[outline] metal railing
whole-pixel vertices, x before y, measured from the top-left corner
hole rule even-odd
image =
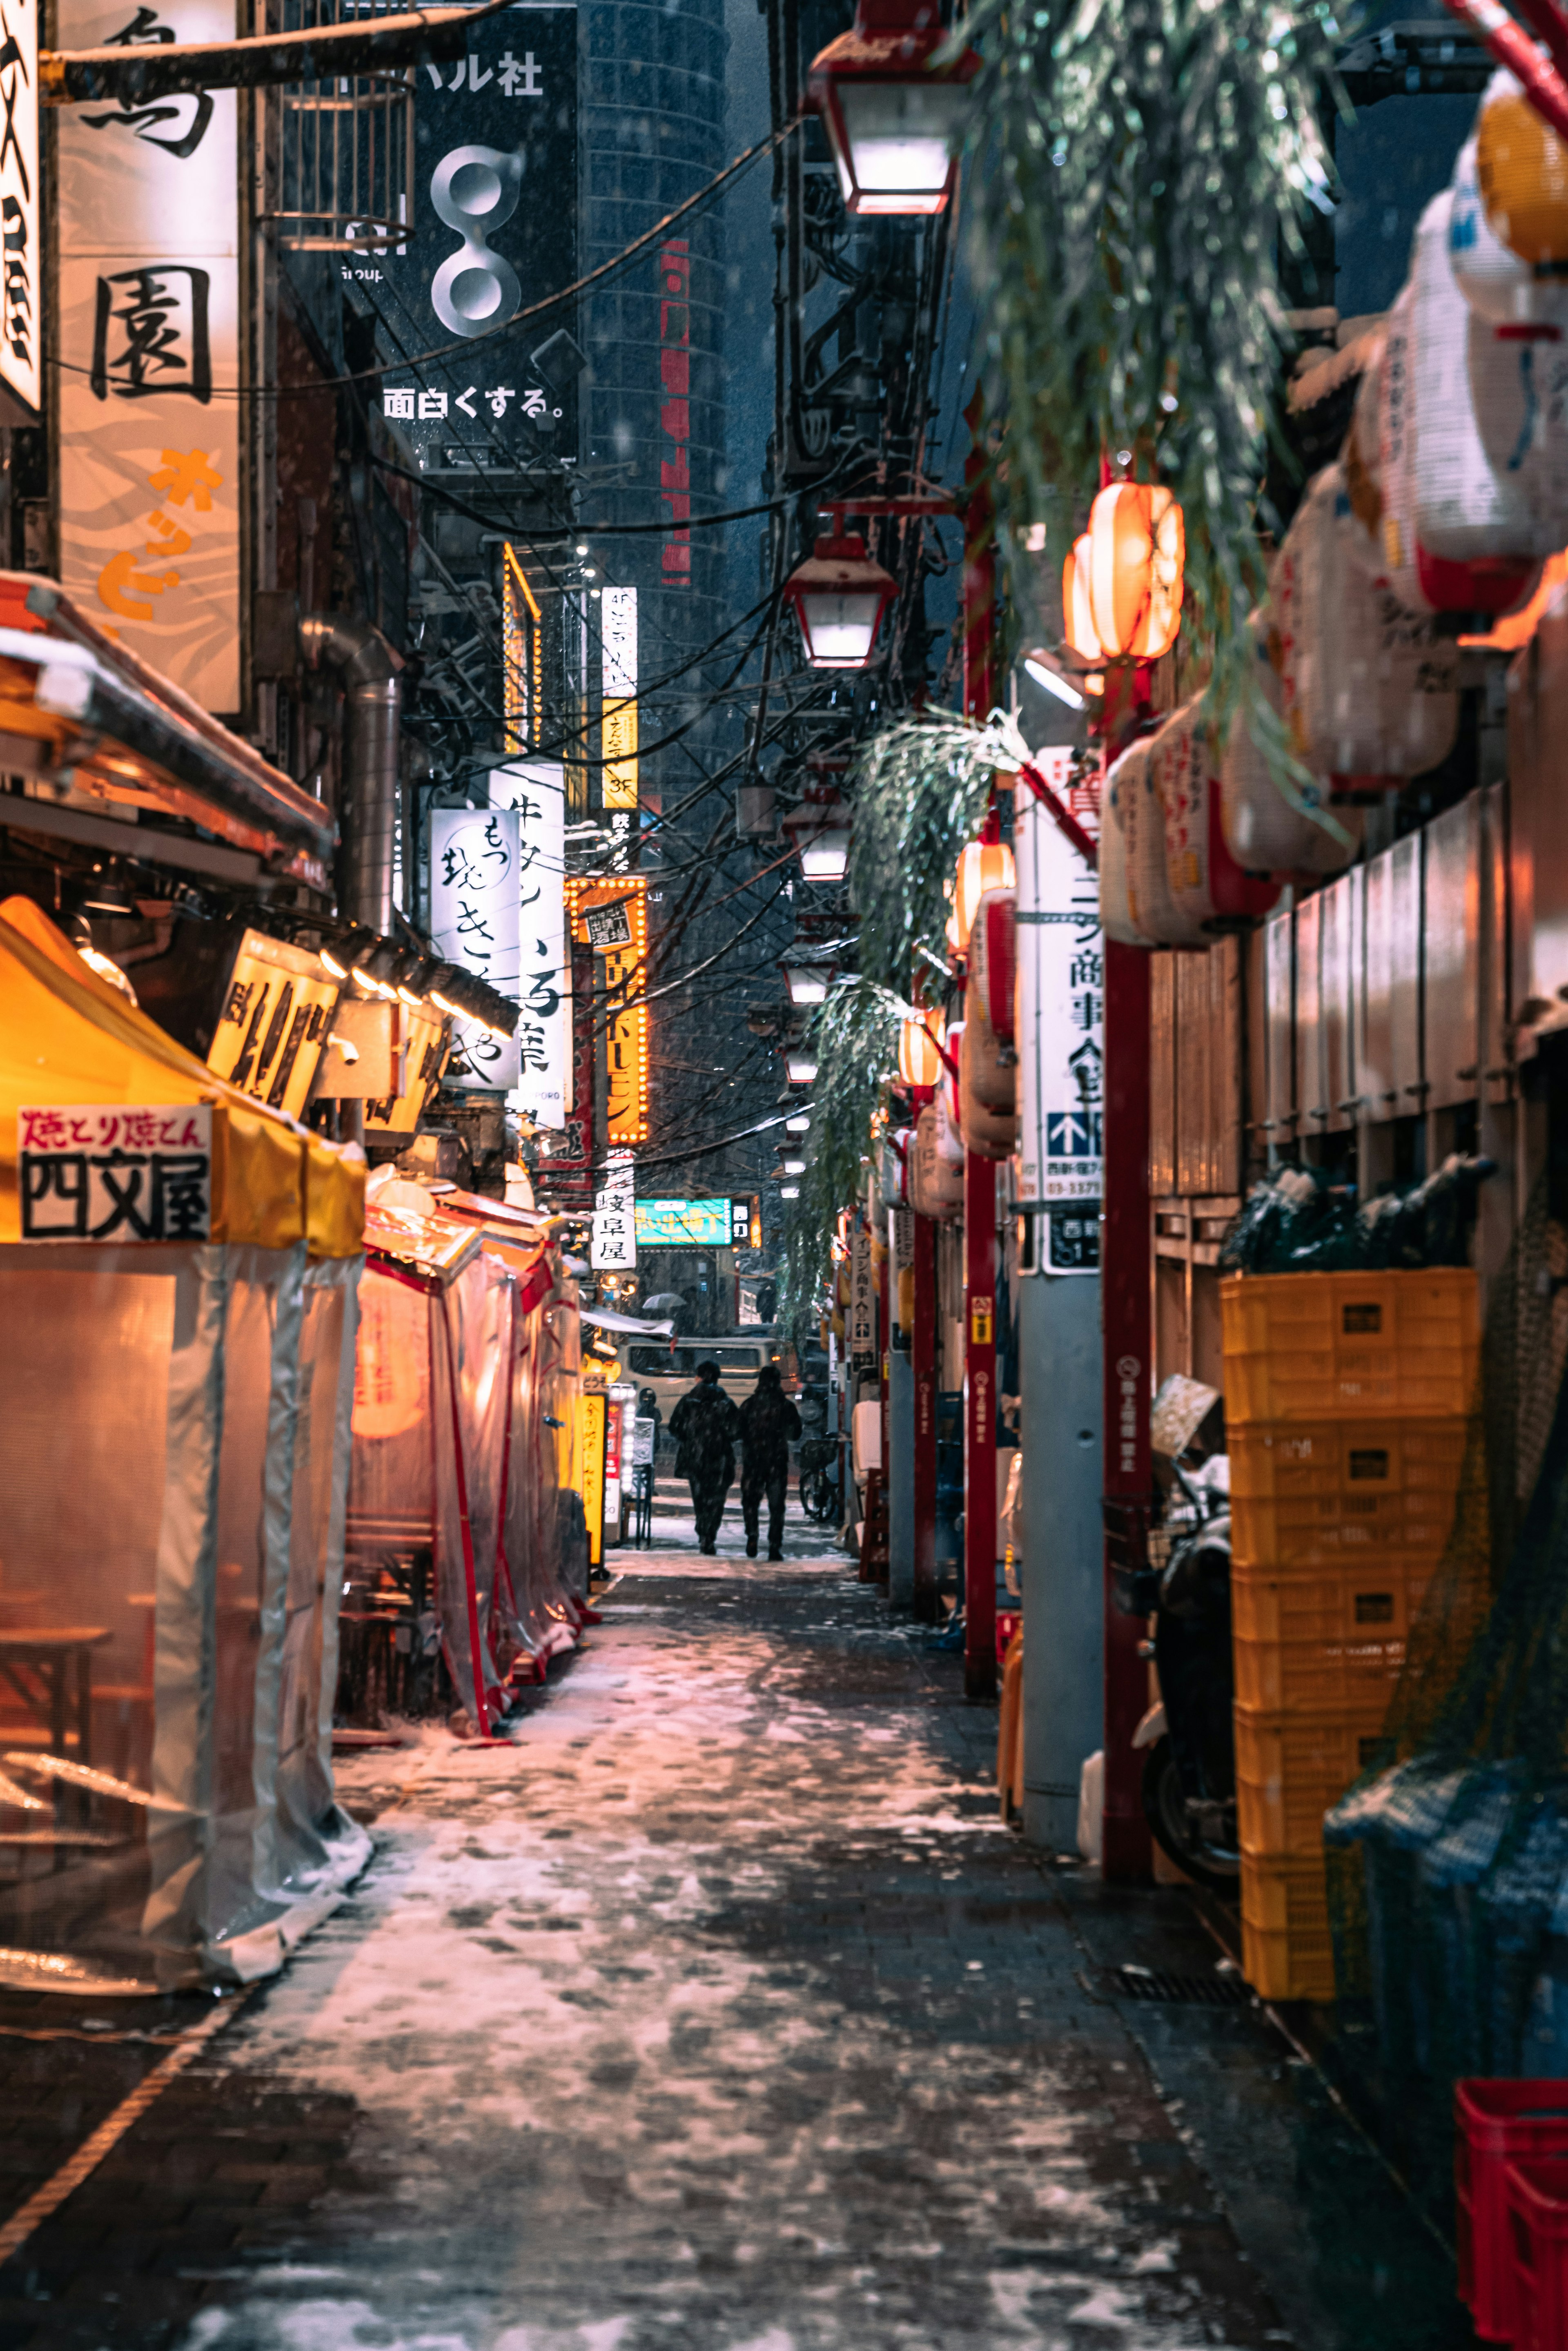
[[[404,245],[413,225],[414,153],[413,68],[382,74],[338,78],[288,87],[282,91],[277,209],[268,214],[285,248],[298,251],[383,252]],[[370,20],[397,11],[402,0],[284,0],[284,30]]]

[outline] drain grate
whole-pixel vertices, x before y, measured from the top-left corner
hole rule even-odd
[[[1253,1995],[1235,1964],[1221,1961],[1209,1975],[1186,1975],[1130,1964],[1103,1970],[1107,1985],[1113,1994],[1124,1999],[1160,2003],[1201,2005],[1213,2008],[1240,2008],[1249,2005]]]

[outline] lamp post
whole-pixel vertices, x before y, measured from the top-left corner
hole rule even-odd
[[[969,107],[968,84],[978,68],[979,57],[971,48],[939,67],[932,61],[947,35],[934,0],[858,0],[853,26],[818,54],[809,71],[808,92],[826,125],[846,210],[853,216],[930,216],[945,210],[956,179],[955,154]]]
[[[895,580],[868,556],[864,540],[852,532],[842,531],[816,540],[813,554],[795,569],[785,584],[783,597],[795,610],[808,662],[815,669],[863,671],[870,664],[883,613],[898,593]]]

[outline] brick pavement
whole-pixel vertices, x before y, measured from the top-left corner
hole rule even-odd
[[[1101,1968],[1117,1958],[1213,1964],[1177,1897],[1103,1898],[1078,1875],[1050,1870],[998,1824],[989,1777],[995,1714],[963,1705],[956,1660],[934,1656],[837,1565],[653,1555],[631,1564],[587,1653],[532,1699],[507,1748],[465,1748],[443,1735],[345,1768],[344,1794],[375,1826],[377,1858],[350,1898],[0,2273],[0,2351],[332,2351],[359,2343],[416,2351],[931,2351],[976,2343],[1007,2351],[1180,2351],[1293,2343],[1303,2351],[1447,2351],[1451,2286],[1372,2161],[1253,2012],[1130,2014],[1106,1995]],[[38,2010],[0,1999],[0,2064],[27,2095],[0,2171],[0,2192],[18,2201],[158,2057],[157,2040],[15,2041]],[[174,2005],[131,2028],[168,2034],[193,2011]]]

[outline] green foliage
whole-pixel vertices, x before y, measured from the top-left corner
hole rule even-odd
[[[1321,89],[1332,87],[1335,23],[1325,0],[1055,0],[1020,7],[1012,0],[975,0],[960,36],[979,50],[967,194],[977,252],[972,278],[982,298],[988,417],[998,434],[996,490],[1009,555],[1044,520],[1051,567],[1058,570],[1099,482],[1102,456],[1129,451],[1135,477],[1166,483],[1184,507],[1190,622],[1215,639],[1217,683],[1233,691],[1245,658],[1238,632],[1264,586],[1255,511],[1285,329],[1276,262],[1280,247],[1299,252],[1301,206],[1326,194],[1332,172],[1316,116]],[[1015,591],[1032,598],[1027,561],[1013,560]]]
[[[872,738],[858,756],[852,779],[854,815],[847,880],[857,921],[858,959],[862,978],[904,998],[911,992],[913,968],[923,946],[946,966],[944,934],[949,910],[943,885],[950,884],[961,849],[977,830],[987,807],[996,769],[1024,756],[1021,743],[1009,747],[998,730],[982,731],[953,714],[939,711],[894,725]]]
[[[925,955],[946,970],[946,896],[961,849],[979,830],[998,768],[1013,768],[1028,755],[1022,743],[1001,720],[982,730],[951,713],[936,712],[893,725],[871,739],[858,757],[850,785],[854,812],[847,883],[856,917],[857,974],[841,977],[816,1015],[810,1034],[818,1066],[808,1166],[787,1219],[779,1314],[793,1327],[804,1327],[811,1319],[837,1216],[862,1189],[862,1157],[871,1151],[871,1123],[896,1065],[899,1032]]]

